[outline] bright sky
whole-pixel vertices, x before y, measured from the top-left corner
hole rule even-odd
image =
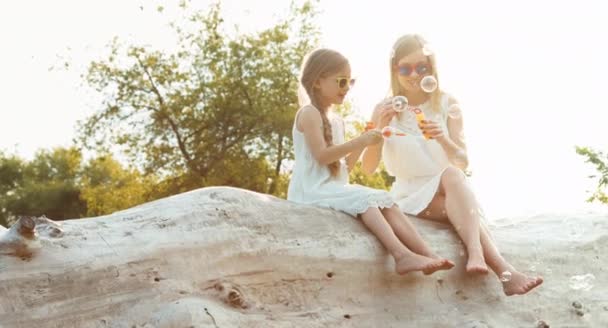
[[[586,191],[594,187],[594,182],[586,177],[595,171],[574,152],[574,145],[586,145],[608,151],[608,108],[604,89],[608,84],[608,49],[603,42],[608,26],[602,1],[563,1],[559,3],[516,0],[502,3],[482,1],[340,1],[321,0],[319,21],[324,45],[341,51],[349,58],[358,81],[350,96],[357,111],[366,118],[388,89],[388,58],[393,41],[401,34],[417,32],[430,41],[437,56],[441,87],[460,100],[464,115],[466,132],[474,175],[471,181],[488,215],[499,216],[555,212],[563,213],[598,208],[585,203]],[[0,95],[0,149],[31,158],[36,149],[69,145],[74,135],[76,122],[99,108],[100,98],[82,83],[80,76],[89,62],[101,56],[105,45],[115,36],[124,41],[170,49],[175,42],[168,23],[180,13],[173,1],[128,1],[120,0],[90,1],[31,1],[0,2]],[[223,0],[224,16],[229,26],[236,24],[245,32],[268,26],[276,15],[287,12],[288,2],[283,0],[249,1]],[[66,59],[72,63],[70,70],[60,69]],[[210,1],[196,1],[196,7],[205,8]],[[162,15],[156,9],[160,5],[166,7]]]

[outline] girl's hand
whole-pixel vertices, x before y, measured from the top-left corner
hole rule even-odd
[[[376,129],[372,129],[363,133],[362,135],[357,138],[361,140],[362,145],[365,147],[379,143],[383,140],[383,139],[382,135],[380,131]]]
[[[397,113],[394,109],[392,104],[392,100],[389,99],[382,102],[376,106],[377,119],[377,123],[376,128],[381,129],[388,125],[392,119]]]
[[[442,128],[441,125],[433,121],[429,120],[424,120],[420,122],[419,127],[423,133],[424,135],[430,139],[432,139],[436,140],[441,143],[441,142],[445,141],[446,137],[445,136]]]

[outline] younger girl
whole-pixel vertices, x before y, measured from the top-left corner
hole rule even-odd
[[[518,271],[502,257],[492,240],[486,227],[481,221],[479,207],[462,171],[467,168],[466,146],[463,135],[463,118],[457,100],[442,92],[438,86],[435,58],[419,35],[405,35],[396,41],[389,62],[391,82],[391,96],[405,96],[409,101],[410,109],[397,113],[389,101],[382,101],[374,111],[372,119],[377,127],[382,128],[388,125],[406,132],[408,136],[390,139],[382,144],[376,144],[367,149],[363,157],[363,170],[370,174],[377,168],[381,155],[388,170],[396,179],[391,190],[392,195],[401,209],[406,213],[425,219],[435,220],[452,224],[465,245],[468,255],[466,271],[472,274],[486,274],[488,270],[486,263],[500,278],[506,295],[524,294],[542,283],[542,278],[528,276]],[[417,120],[422,114],[425,120]],[[424,80],[434,82],[425,84]]]
[[[348,173],[354,166],[364,148],[380,142],[383,138],[377,130],[370,131],[348,142],[344,141],[344,124],[340,117],[331,113],[331,105],[342,104],[349,89],[354,83],[347,59],[337,52],[329,49],[319,49],[309,54],[304,60],[300,81],[309,99],[296,113],[293,130],[293,141],[295,149],[295,164],[288,191],[288,200],[296,202],[330,208],[342,211],[354,216],[360,216],[365,225],[375,234],[395,259],[397,273],[404,274],[413,271],[422,271],[427,274],[453,267],[453,263],[445,259],[441,259],[430,250],[413,226],[395,204],[387,192],[348,183]]]

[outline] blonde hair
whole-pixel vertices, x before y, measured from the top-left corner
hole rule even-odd
[[[328,147],[333,145],[332,129],[326,111],[321,108],[318,96],[315,92],[315,84],[319,79],[338,72],[349,64],[347,59],[343,55],[336,51],[322,48],[313,51],[305,56],[301,70],[300,83],[305,92],[300,92],[299,97],[300,105],[303,106],[310,102],[320,112],[323,123],[323,134],[325,142]],[[328,167],[332,176],[337,176],[340,166],[339,160],[328,164]]]
[[[427,45],[427,41],[419,35],[415,34],[406,34],[397,39],[397,40],[393,46],[389,63],[389,69],[391,80],[391,97],[399,95],[404,95],[401,86],[397,77],[398,73],[395,68],[401,58],[422,49]],[[431,103],[431,107],[434,112],[441,112],[441,91],[439,85],[436,62],[434,53],[426,54],[425,55],[428,59],[431,66],[431,75],[438,81],[438,86],[430,95]]]

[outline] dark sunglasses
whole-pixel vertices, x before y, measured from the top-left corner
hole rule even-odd
[[[415,70],[418,75],[425,75],[430,74],[431,70],[431,67],[429,63],[425,61],[424,61],[413,64],[409,64],[407,63],[396,66],[396,69],[398,69],[399,75],[404,76],[410,76]]]
[[[336,83],[337,82],[340,89],[344,89],[348,86],[352,88],[354,86],[356,79],[352,78],[349,79],[345,77],[339,77],[337,78],[336,79]]]

